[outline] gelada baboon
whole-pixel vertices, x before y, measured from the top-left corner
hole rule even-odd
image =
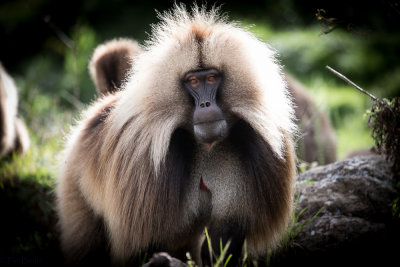
[[[24,124],[17,116],[18,102],[17,88],[11,76],[6,72],[1,63],[0,64],[0,139],[0,158],[10,156],[13,152],[22,153],[26,152],[29,147],[29,142],[30,144],[28,133]]]
[[[331,163],[336,161],[336,134],[327,116],[317,107],[312,98],[305,88],[297,81],[289,75],[286,75],[286,79],[288,88],[292,95],[294,100],[296,120],[299,130],[298,140],[296,144],[297,151],[297,156],[299,159],[309,163],[313,162],[317,162],[321,165]]]
[[[88,108],[69,136],[57,189],[62,248],[69,262],[78,262],[90,259],[97,251],[109,253],[113,263],[126,263],[135,260],[145,251],[149,255],[163,250],[173,257],[184,260],[188,251],[200,266],[209,259],[208,248],[202,246],[205,226],[210,234],[214,251],[219,252],[220,238],[225,245],[230,240],[228,255],[232,253],[231,265],[235,264],[240,256],[245,239],[249,255],[256,257],[273,248],[286,228],[291,214],[296,167],[292,136],[295,130],[294,113],[290,97],[273,51],[247,31],[221,17],[216,9],[194,8],[189,12],[182,6],[176,6],[172,11],[164,13],[159,24],[154,26],[151,38],[135,58],[126,82],[105,82],[113,79],[101,76],[112,72],[106,71],[94,76],[96,85],[107,84],[110,94],[105,94]],[[98,68],[107,69],[108,63],[119,62],[119,54],[105,44],[100,54],[97,50],[91,64],[96,72]],[[110,46],[119,49],[118,40]],[[114,84],[123,84],[119,91]]]

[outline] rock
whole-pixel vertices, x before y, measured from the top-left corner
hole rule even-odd
[[[284,249],[275,256],[275,263],[271,266],[284,266],[291,263],[302,263],[310,265],[318,265],[322,259],[327,264],[359,263],[368,264],[373,262],[381,263],[391,257],[396,258],[394,251],[398,246],[393,247],[392,243],[399,243],[399,220],[392,217],[392,207],[394,199],[398,196],[392,185],[392,174],[390,170],[390,165],[382,155],[368,155],[355,157],[324,166],[316,167],[305,172],[298,177],[296,213],[297,221],[293,228],[298,230],[289,246]]]
[[[142,267],[188,267],[188,265],[180,260],[176,258],[171,257],[168,253],[162,252],[158,253],[155,253],[152,257],[149,262],[143,265]]]

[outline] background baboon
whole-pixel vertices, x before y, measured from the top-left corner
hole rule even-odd
[[[295,113],[298,126],[300,130],[296,150],[298,158],[309,163],[316,161],[321,165],[331,163],[336,161],[336,136],[333,128],[326,115],[319,110],[312,98],[302,85],[289,75],[286,75],[286,79],[288,88],[293,96],[295,107]]]
[[[141,51],[141,49],[136,41],[124,38],[113,40],[97,47],[96,52],[95,52],[89,65],[90,74],[94,82],[99,93],[104,94],[112,92],[121,88],[122,85],[125,80],[127,72],[131,67],[134,57],[138,55]]]
[[[1,63],[0,64],[0,139],[0,157],[9,156],[12,152],[24,153],[29,147],[29,140],[28,133],[22,121],[17,116],[18,99],[17,90],[14,81],[10,75],[6,72]]]

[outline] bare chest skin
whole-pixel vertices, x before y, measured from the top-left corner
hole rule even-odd
[[[214,147],[211,151],[207,151],[204,146],[200,145],[197,148],[197,152],[192,165],[191,174],[186,188],[188,191],[186,204],[189,212],[193,215],[202,216],[202,222],[209,223],[223,219],[234,218],[242,213],[242,207],[246,205],[248,193],[248,189],[246,185],[246,176],[243,165],[236,151],[225,142],[222,142]]]

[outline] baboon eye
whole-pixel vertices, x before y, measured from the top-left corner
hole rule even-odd
[[[193,76],[192,76],[188,78],[188,80],[190,84],[193,88],[197,88],[199,85],[199,79],[197,77]]]
[[[211,85],[216,83],[216,78],[214,74],[210,74],[212,75],[208,75],[207,78],[207,83]]]

